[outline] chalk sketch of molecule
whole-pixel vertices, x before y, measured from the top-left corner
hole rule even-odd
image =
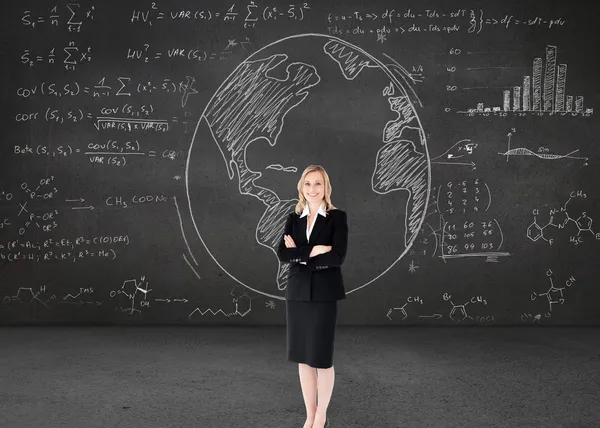
[[[394,310],[399,310],[403,315],[402,319],[401,317],[401,321],[402,321],[408,317],[408,314],[405,308],[409,303],[413,303],[423,305],[424,301],[418,296],[409,296],[403,306],[399,307],[390,308],[388,311],[386,315],[388,319],[392,320],[392,317],[390,316]]]
[[[214,316],[220,314],[226,317],[239,316],[243,318],[252,311],[252,299],[257,296],[249,296],[247,290],[237,285],[235,285],[229,294],[233,297],[232,301],[235,305],[235,310],[226,312],[222,309],[214,310],[210,308],[203,310],[197,307],[188,315],[188,319],[191,319],[195,314],[199,314],[203,316],[208,313]],[[237,289],[242,289],[240,294]]]
[[[449,317],[453,322],[458,323],[468,318],[469,319],[478,322],[490,322],[494,321],[494,316],[490,315],[484,316],[471,316],[467,313],[466,306],[470,304],[478,304],[482,305],[487,306],[488,303],[486,299],[481,296],[474,296],[469,300],[462,304],[454,304],[452,300],[452,295],[444,292],[443,299],[444,301],[448,301],[452,306]]]
[[[553,305],[560,304],[558,305],[563,305],[565,301],[563,290],[571,287],[576,280],[574,276],[570,276],[565,282],[565,286],[560,288],[554,285],[553,276],[553,272],[550,268],[546,271],[546,275],[549,280],[550,286],[547,291],[543,293],[539,293],[533,292],[531,295],[531,301],[535,300],[539,297],[545,296],[548,302],[549,308],[549,314],[551,314],[553,309]]]
[[[109,296],[114,298],[118,295],[123,295],[131,302],[127,307],[123,306],[116,308],[123,312],[127,312],[131,315],[136,312],[141,315],[141,309],[146,308],[150,306],[150,302],[147,298],[148,293],[153,290],[148,288],[148,283],[143,275],[139,280],[135,279],[130,279],[123,282],[121,289],[111,291]],[[135,301],[140,297],[139,303]],[[139,305],[139,309],[135,307]]]
[[[34,289],[30,287],[19,287],[15,295],[9,295],[5,296],[2,303],[5,304],[9,304],[12,302],[17,302],[21,304],[31,304],[35,302],[39,303],[47,307],[49,303],[50,303],[56,299],[56,295],[52,294],[49,298],[41,297],[39,296],[43,293],[46,293],[46,285],[40,286],[38,290],[34,291]]]
[[[586,199],[587,195],[580,190],[571,192],[569,199],[559,208],[549,210],[550,217],[547,223],[542,226],[538,223],[537,216],[540,214],[539,209],[534,209],[532,213],[534,217],[533,223],[531,223],[527,229],[527,236],[531,241],[535,242],[542,239],[550,245],[554,245],[554,238],[548,238],[545,234],[545,229],[551,226],[558,229],[564,229],[568,224],[573,223],[577,228],[577,234],[570,236],[570,242],[576,246],[583,242],[583,238],[582,233],[587,232],[594,236],[596,240],[600,240],[600,233],[594,233],[592,226],[593,222],[592,218],[588,216],[586,212],[583,212],[576,218],[569,213],[568,204],[575,198]],[[564,213],[564,218],[561,222],[555,223],[555,215]]]

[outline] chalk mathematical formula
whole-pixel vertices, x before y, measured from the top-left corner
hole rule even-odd
[[[292,267],[276,256],[286,217],[298,203],[297,181],[307,164],[322,164],[330,171],[333,204],[348,213],[349,245],[343,268],[351,320],[398,324],[533,324],[598,321],[585,304],[600,297],[592,285],[600,273],[595,261],[600,255],[600,190],[596,187],[599,160],[595,45],[595,21],[568,4],[541,5],[420,2],[341,3],[267,0],[240,2],[73,0],[45,1],[25,0],[8,8],[3,88],[3,139],[0,148],[0,265],[4,266],[0,313],[8,318],[32,311],[57,317],[67,307],[107,311],[124,323],[133,317],[145,320],[272,322],[281,312]],[[376,316],[361,306],[372,301]]]

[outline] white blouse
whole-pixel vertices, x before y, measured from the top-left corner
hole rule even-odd
[[[307,221],[307,228],[306,233],[307,241],[309,241],[312,231],[316,222],[317,218],[315,216],[315,218],[310,226],[309,226]],[[317,214],[322,216],[325,217],[327,216],[327,212],[325,210],[325,203],[323,202],[319,207]],[[307,204],[304,209],[300,217],[301,218],[302,218],[309,215],[310,211],[309,210],[309,205]],[[306,262],[299,262],[301,263],[306,265]]]

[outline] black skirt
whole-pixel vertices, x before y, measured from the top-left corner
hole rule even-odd
[[[335,334],[338,308],[337,301],[300,301],[286,300],[287,342],[287,359],[292,362],[303,363],[315,368],[329,368],[333,366],[333,358]]]

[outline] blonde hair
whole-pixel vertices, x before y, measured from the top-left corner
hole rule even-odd
[[[305,168],[302,175],[297,184],[298,196],[298,203],[296,204],[295,211],[298,215],[302,213],[307,203],[307,201],[303,193],[303,184],[308,174],[316,171],[321,173],[324,179],[324,188],[325,186],[324,196],[325,210],[328,211],[332,209],[336,209],[336,207],[332,204],[331,199],[332,188],[329,177],[324,167],[320,165],[310,165]]]

